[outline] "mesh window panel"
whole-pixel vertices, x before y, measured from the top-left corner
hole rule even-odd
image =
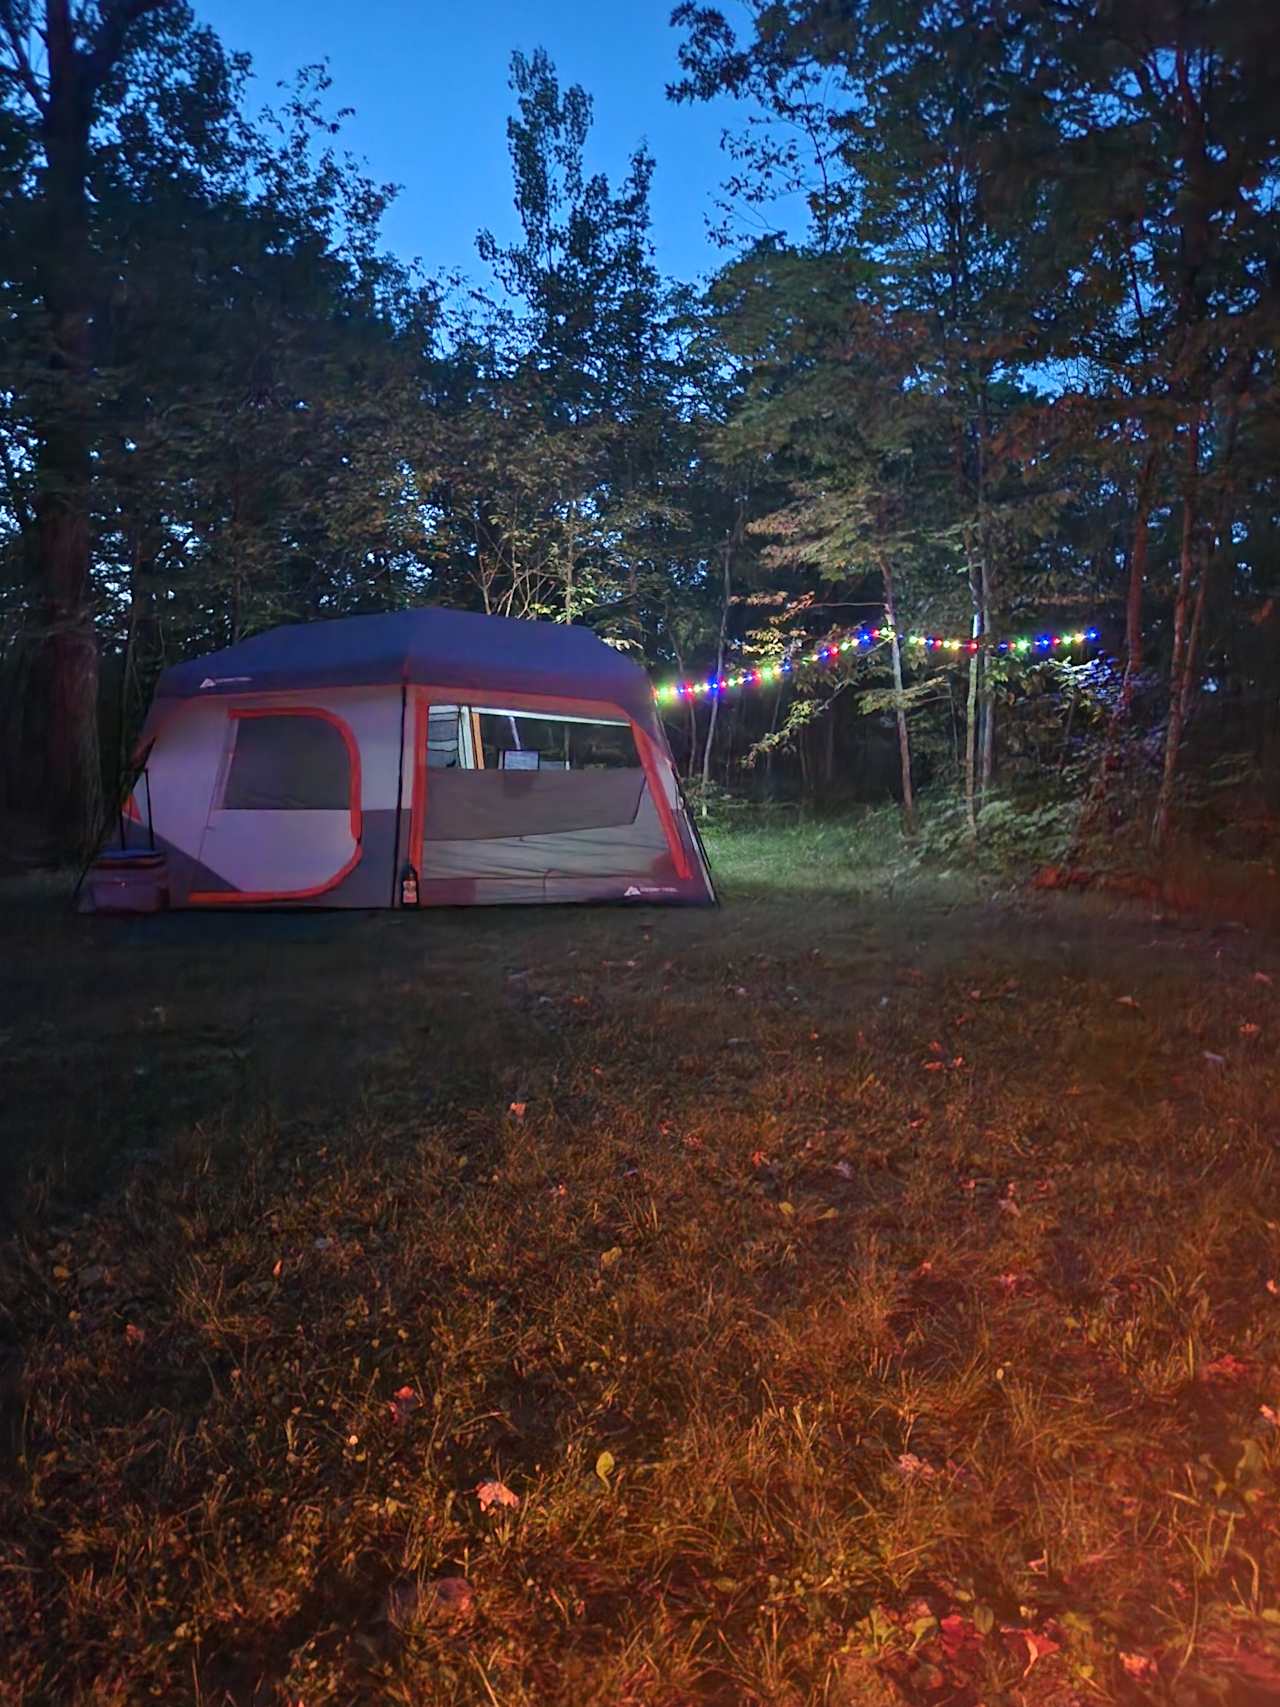
[[[479,721],[486,768],[495,769],[552,769],[576,771],[626,770],[636,767],[636,751],[631,729],[624,723],[562,719],[481,711]],[[511,753],[523,755],[513,761]]]
[[[459,734],[460,730],[460,714],[456,708],[440,709],[429,710],[427,745],[427,763],[429,768],[455,768],[460,762]]]
[[[350,764],[346,745],[338,727],[311,715],[257,717],[237,720],[235,744],[222,806],[228,810],[335,810],[348,808],[350,792]]]

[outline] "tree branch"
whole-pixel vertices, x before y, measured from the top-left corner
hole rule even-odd
[[[116,0],[104,7],[94,43],[85,56],[85,74],[89,90],[95,90],[110,73],[123,54],[126,35],[131,26],[146,14],[171,4],[173,0]]]
[[[0,64],[0,71],[23,89],[43,118],[47,108],[47,102],[25,48],[12,0],[0,0],[0,23],[13,57],[13,64]]]

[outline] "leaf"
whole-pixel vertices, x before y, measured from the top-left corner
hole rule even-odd
[[[494,1506],[514,1508],[519,1505],[519,1496],[499,1481],[490,1481],[480,1482],[474,1491],[483,1512]]]
[[[595,1465],[595,1473],[598,1479],[607,1487],[609,1486],[609,1478],[615,1467],[615,1460],[613,1454],[606,1449],[598,1455]]]
[[[1140,1005],[1132,995],[1125,995],[1117,998],[1117,1005],[1122,1005],[1136,1010]]]
[[[1060,1645],[1050,1637],[1027,1629],[1021,1629],[1014,1632],[1022,1637],[1028,1649],[1028,1662],[1022,1676],[1027,1676],[1043,1656],[1059,1651]]]
[[[778,1204],[780,1213],[787,1217],[793,1217],[795,1214],[795,1209],[793,1204],[784,1200]]]
[[[621,1260],[623,1253],[622,1247],[616,1246],[600,1254],[600,1267],[604,1270],[608,1270]]]
[[[407,1385],[400,1388],[389,1403],[389,1407],[393,1420],[398,1423],[404,1423],[413,1412],[421,1407],[422,1401],[413,1388]]]
[[[522,1101],[514,1101],[509,1104],[509,1113],[514,1120],[521,1121],[524,1119],[527,1109],[527,1103]]]
[[[973,1623],[976,1630],[982,1635],[988,1635],[993,1628],[995,1620],[992,1608],[984,1603],[976,1603],[973,1612]]]
[[[1137,1681],[1154,1681],[1158,1674],[1156,1664],[1150,1656],[1132,1652],[1120,1651],[1119,1656],[1120,1662],[1126,1674]]]

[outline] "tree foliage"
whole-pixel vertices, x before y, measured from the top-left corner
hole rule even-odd
[[[734,16],[694,2],[676,8],[677,100],[735,96],[745,121],[729,142],[728,197],[748,203],[768,235],[734,247],[706,294],[661,276],[650,236],[653,157],[638,145],[616,183],[591,167],[593,102],[539,51],[512,55],[509,136],[517,236],[477,238],[492,285],[422,276],[383,252],[379,223],[393,193],[345,152],[326,68],[304,69],[273,111],[246,110],[247,65],[176,0],[0,0],[0,789],[11,802],[40,796],[63,843],[90,837],[159,666],[267,625],[430,600],[593,627],[661,672],[713,676],[770,660],[889,609],[897,626],[976,635],[975,650],[927,669],[894,644],[859,652],[813,688],[684,702],[670,717],[679,762],[707,791],[900,794],[910,829],[915,786],[952,785],[971,840],[1000,791],[1037,767],[1087,799],[1089,821],[1142,803],[1166,836],[1183,747],[1204,738],[1207,701],[1265,769],[1280,742],[1274,695],[1277,512],[1280,121],[1270,88],[1279,26],[1245,0],[937,0],[753,0]],[[1101,615],[1116,669],[1009,665],[986,637],[1083,621]]]

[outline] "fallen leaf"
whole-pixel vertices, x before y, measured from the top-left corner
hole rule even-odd
[[[846,1159],[835,1162],[833,1170],[844,1180],[851,1181],[856,1177],[852,1166]]]
[[[1138,1010],[1139,1005],[1135,998],[1131,995],[1125,995],[1117,998],[1117,1005],[1121,1005]]]
[[[421,1406],[422,1401],[412,1387],[406,1385],[399,1389],[389,1403],[389,1407],[393,1420],[399,1423],[405,1422],[412,1413]]]
[[[272,1268],[272,1274],[273,1278],[279,1278],[282,1272],[283,1266],[283,1259],[279,1257]]]
[[[1225,1353],[1201,1367],[1200,1374],[1202,1380],[1233,1383],[1249,1377],[1251,1367],[1231,1353]]]
[[[1261,1031],[1261,1027],[1255,1023],[1249,1022],[1242,1022],[1239,1027],[1239,1035],[1243,1038],[1250,1039],[1259,1036]]]
[[[1120,1651],[1119,1656],[1120,1662],[1126,1674],[1137,1681],[1146,1682],[1155,1680],[1159,1673],[1154,1660],[1149,1656],[1133,1652]]]
[[[1220,1054],[1206,1050],[1202,1052],[1204,1059],[1211,1065],[1221,1067],[1225,1066],[1226,1062],[1225,1057]]]
[[[129,1321],[125,1328],[125,1338],[127,1343],[131,1345],[141,1345],[145,1340],[145,1330],[136,1324]]]
[[[1264,972],[1260,971],[1256,971],[1253,975],[1253,982],[1266,986],[1271,986],[1274,982],[1273,978]]]
[[[930,1480],[937,1474],[933,1467],[913,1453],[908,1452],[899,1455],[896,1462],[899,1472],[907,1479]]]
[[[474,1590],[466,1578],[453,1576],[441,1578],[426,1584],[412,1578],[395,1583],[388,1592],[385,1610],[386,1621],[395,1627],[403,1627],[425,1619],[460,1621],[468,1618],[474,1613]]]
[[[769,1159],[766,1153],[761,1150],[753,1151],[750,1161],[750,1165],[754,1168],[758,1169],[767,1165]]]
[[[954,1659],[973,1654],[981,1648],[980,1635],[972,1621],[958,1613],[952,1613],[942,1618],[937,1626],[942,1647],[948,1658]]]
[[[521,1121],[524,1119],[527,1109],[527,1103],[522,1101],[514,1101],[509,1104],[509,1113],[514,1120]]]
[[[613,1454],[606,1449],[598,1455],[595,1465],[595,1473],[598,1479],[607,1487],[609,1483],[609,1478],[615,1466],[615,1460]]]
[[[478,1484],[474,1491],[483,1512],[496,1505],[513,1508],[519,1506],[519,1496],[499,1481],[486,1481]]]
[[[603,1252],[599,1258],[601,1268],[607,1270],[620,1261],[623,1255],[622,1247],[615,1246]]]
[[[1010,1633],[1021,1636],[1028,1650],[1028,1661],[1023,1674],[1024,1678],[1028,1675],[1041,1658],[1058,1651],[1061,1645],[1049,1636],[1026,1629],[1013,1629]]]

